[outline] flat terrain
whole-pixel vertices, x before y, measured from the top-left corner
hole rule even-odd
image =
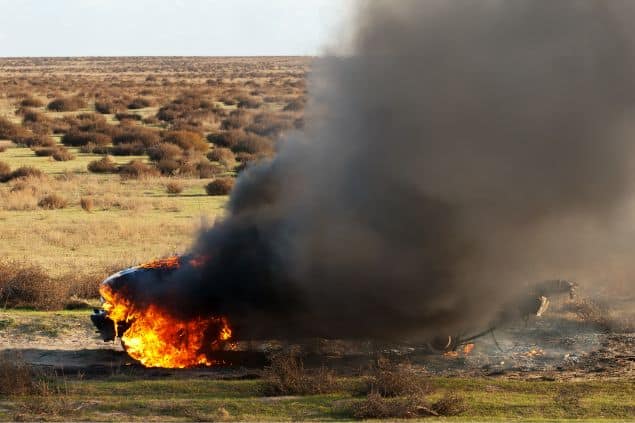
[[[118,343],[102,343],[90,322],[90,306],[100,306],[98,283],[109,273],[156,258],[187,252],[200,230],[222,219],[234,179],[244,168],[273,157],[280,138],[302,127],[310,58],[136,58],[80,58],[0,59],[0,379],[0,420],[199,421],[267,420],[277,421],[418,418],[434,421],[508,420],[535,421],[575,419],[591,421],[635,419],[635,319],[632,293],[624,291],[620,301],[597,301],[582,289],[578,299],[555,301],[546,318],[513,323],[475,341],[474,350],[441,354],[422,342],[406,341],[395,345],[343,340],[308,340],[293,346],[279,341],[240,342],[220,354],[221,366],[180,370],[146,369],[130,359]],[[377,399],[373,393],[392,383],[396,390]],[[276,367],[276,356],[290,357],[284,366]],[[90,164],[104,160],[107,170]],[[391,364],[387,371],[378,364],[385,361]]]

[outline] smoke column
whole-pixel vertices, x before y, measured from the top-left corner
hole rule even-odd
[[[203,268],[184,268],[175,273],[178,282],[144,287],[143,294],[160,301],[175,312],[191,315],[225,314],[241,336],[411,337],[465,330],[486,324],[496,314],[496,305],[510,300],[526,283],[551,278],[587,275],[587,258],[606,255],[616,231],[611,222],[631,196],[633,146],[628,127],[635,102],[633,35],[626,24],[635,21],[632,1],[574,0],[388,0],[362,2],[356,17],[353,55],[318,59],[312,71],[307,130],[283,140],[277,158],[249,169],[241,175],[229,203],[228,217],[198,238],[192,253],[212,257]]]

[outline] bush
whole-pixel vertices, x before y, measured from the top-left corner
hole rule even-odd
[[[251,96],[247,97],[242,97],[239,99],[237,107],[240,108],[256,109],[260,107],[263,103],[262,98],[258,97]]]
[[[176,160],[167,158],[161,160],[157,163],[157,167],[161,173],[165,175],[169,175],[169,176],[178,174],[181,167],[181,163]]]
[[[57,147],[43,147],[41,148],[37,148],[33,151],[35,152],[36,156],[43,157],[51,156],[57,151]]]
[[[414,371],[412,367],[408,365],[397,365],[384,358],[379,358],[373,367],[371,374],[368,378],[365,393],[376,393],[384,397],[394,397],[406,395],[420,395],[430,392],[430,387],[422,377]]]
[[[221,129],[224,130],[240,129],[248,124],[249,117],[247,113],[240,109],[231,112],[228,118],[221,122]]]
[[[8,145],[4,144],[0,144],[0,153],[4,152],[8,149]]]
[[[82,197],[80,200],[80,205],[82,209],[88,212],[92,212],[94,208],[94,202],[93,198],[89,197]]]
[[[116,163],[108,155],[99,160],[91,161],[87,166],[88,170],[93,173],[118,173],[119,169]]]
[[[40,100],[36,98],[32,97],[28,97],[24,99],[23,99],[20,104],[23,107],[40,107],[44,106],[44,103]]]
[[[3,180],[4,182],[16,179],[34,177],[32,178],[40,178],[44,177],[43,172],[36,168],[28,166],[22,166],[5,176]]]
[[[170,131],[163,134],[163,141],[169,143],[177,145],[184,150],[192,150],[206,152],[209,148],[208,144],[200,133],[189,131]]]
[[[86,103],[83,99],[76,97],[69,98],[59,98],[52,101],[48,104],[47,109],[51,111],[58,112],[64,112],[75,111],[82,108],[86,107]]]
[[[210,133],[207,137],[208,141],[214,144],[219,147],[233,148],[244,134],[244,132],[240,130],[230,130],[216,133]]]
[[[17,136],[23,133],[22,128],[5,118],[0,117],[0,139],[13,140]]]
[[[76,158],[75,157],[68,149],[64,148],[57,148],[52,155],[53,159],[56,161],[68,161],[73,160]]]
[[[397,419],[413,418],[429,416],[437,416],[439,415],[428,405],[424,399],[414,396],[403,398],[385,398],[376,393],[369,393],[365,400],[355,403],[352,408],[352,416],[358,419]]]
[[[47,135],[39,134],[30,134],[15,140],[16,144],[22,145],[28,147],[52,147],[58,145],[52,138]]]
[[[235,158],[234,154],[230,149],[221,147],[217,147],[210,151],[207,155],[208,160],[215,162],[219,162],[225,166],[229,166],[235,162]]]
[[[293,125],[290,121],[282,118],[272,113],[260,113],[254,117],[254,121],[244,128],[246,131],[255,133],[255,134],[266,137],[277,137],[284,131],[290,129]]]
[[[225,170],[220,166],[203,159],[197,164],[196,169],[198,173],[199,178],[211,178],[223,173]]]
[[[149,149],[148,154],[149,158],[154,161],[160,161],[166,159],[170,159],[175,160],[183,155],[183,150],[177,145],[169,143],[161,143],[156,146]]]
[[[263,372],[264,390],[266,395],[310,395],[331,393],[337,390],[339,386],[333,374],[324,368],[311,373],[305,369],[301,360],[295,351],[285,353],[280,353],[272,355],[270,359],[270,365],[266,367]]]
[[[120,128],[119,132],[114,136],[112,140],[115,145],[119,144],[140,142],[142,144],[147,148],[156,146],[161,142],[161,138],[158,132],[155,130],[133,126],[131,127]]]
[[[37,266],[4,259],[0,259],[0,303],[4,307],[15,308],[13,307],[35,306],[41,308],[49,308],[57,303],[59,292],[51,291],[53,287],[51,280],[41,267]]]
[[[146,152],[146,150],[143,144],[139,142],[132,143],[122,143],[115,146],[109,149],[110,154],[117,156],[121,156],[142,155]]]
[[[11,173],[11,171],[10,167],[7,163],[0,161],[0,181],[1,181]]]
[[[115,114],[115,118],[119,121],[127,121],[125,120],[132,121],[140,121],[142,120],[142,116],[135,113],[126,113],[120,112]]]
[[[95,102],[95,111],[102,114],[111,114],[115,112],[115,107],[112,103],[106,102]]]
[[[304,109],[304,101],[300,100],[301,99],[297,99],[289,102],[284,106],[283,111],[290,111],[294,112],[296,111],[300,111]]]
[[[175,194],[173,195],[180,194],[184,189],[184,187],[182,183],[175,181],[171,181],[166,184],[166,192],[169,194]]]
[[[120,176],[124,179],[137,179],[142,178],[155,177],[159,175],[159,172],[156,167],[146,164],[139,160],[133,160],[127,164],[120,167],[119,172]]]
[[[54,193],[45,196],[39,201],[38,206],[44,209],[62,209],[66,207],[68,203],[66,199]]]
[[[62,144],[69,146],[78,147],[90,144],[101,146],[108,145],[112,143],[112,139],[107,135],[101,133],[93,132],[84,132],[73,130],[63,136],[61,140]]]
[[[131,103],[128,104],[128,109],[140,109],[144,108],[149,107],[151,106],[151,102],[147,99],[143,98],[134,98]]]
[[[234,178],[228,177],[218,178],[206,185],[205,189],[208,195],[213,195],[217,196],[220,195],[228,195],[234,186],[235,182]]]
[[[252,133],[245,133],[231,149],[235,153],[240,153],[242,152],[252,154],[262,154],[266,155],[270,154],[274,151],[273,142],[271,139],[259,136]]]

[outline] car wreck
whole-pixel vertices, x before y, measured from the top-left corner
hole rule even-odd
[[[485,327],[470,333],[442,334],[433,337],[426,342],[427,347],[430,351],[443,352],[453,351],[479,338],[493,333],[495,329],[511,321],[524,320],[525,325],[531,316],[539,318],[547,312],[553,298],[566,295],[571,299],[575,298],[578,283],[562,279],[553,279],[529,285],[522,293],[508,303],[500,307],[497,316]],[[157,260],[144,264],[125,269],[110,276],[101,283],[102,287],[107,287],[109,291],[116,291],[141,278],[152,278],[158,281],[165,280],[175,271],[184,260],[193,260],[189,257],[172,257],[167,259]],[[106,342],[111,342],[123,336],[129,328],[132,322],[128,321],[114,321],[109,315],[108,309],[100,308],[94,310],[90,318],[101,338]],[[122,342],[125,350],[126,345]]]

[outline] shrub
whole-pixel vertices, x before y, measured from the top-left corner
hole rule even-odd
[[[68,161],[73,160],[76,158],[75,157],[68,149],[64,148],[57,148],[52,155],[53,159],[56,161]]]
[[[439,414],[432,409],[423,398],[412,396],[404,398],[385,398],[376,393],[369,393],[365,400],[355,403],[352,408],[352,416],[358,419],[392,419],[397,418],[401,419],[408,418],[413,418],[429,416],[439,416]]]
[[[287,353],[281,353],[275,354],[270,357],[270,365],[266,367],[263,372],[264,389],[266,394],[271,395],[310,395],[331,393],[338,389],[339,385],[336,380],[333,374],[324,368],[314,372],[310,372],[305,369],[302,361],[298,356],[296,351],[292,351]]]
[[[128,104],[128,109],[140,109],[144,108],[149,107],[151,106],[151,102],[147,99],[143,98],[134,98],[131,103]]]
[[[221,122],[221,129],[225,130],[238,129],[247,125],[248,123],[249,117],[247,113],[240,109],[231,112],[228,118]]]
[[[238,144],[239,140],[244,134],[244,132],[240,130],[230,130],[217,133],[210,133],[207,137],[208,141],[209,141],[217,146],[222,147],[231,148]]]
[[[43,147],[41,148],[36,148],[34,151],[36,155],[37,156],[44,157],[51,156],[57,151],[57,147]]]
[[[200,133],[189,131],[185,131],[170,131],[163,134],[163,140],[165,142],[177,145],[184,150],[192,150],[204,152],[208,150],[209,146]]]
[[[262,98],[253,96],[248,96],[250,97],[241,97],[238,102],[238,106],[237,107],[241,108],[256,109],[260,107],[263,103]]]
[[[102,146],[108,145],[112,143],[112,139],[107,135],[101,133],[93,132],[84,132],[73,130],[64,135],[61,140],[62,144],[69,146],[77,147],[89,144],[97,145]]]
[[[108,156],[106,156],[101,159],[90,162],[87,166],[88,170],[93,173],[117,173],[119,169],[116,163]]]
[[[17,125],[5,118],[0,117],[0,139],[6,139],[11,140],[23,132],[21,128]]]
[[[255,133],[255,134],[266,137],[278,137],[282,132],[291,128],[294,125],[289,121],[271,113],[260,113],[254,117],[254,121],[244,128],[246,131]]]
[[[218,162],[226,166],[235,163],[235,157],[233,153],[230,149],[221,147],[216,147],[207,154],[207,159],[213,162]]]
[[[154,161],[158,161],[166,159],[176,159],[182,156],[183,150],[177,145],[169,143],[161,143],[156,146],[149,149],[148,154],[149,158]]]
[[[211,178],[216,176],[224,172],[224,169],[220,166],[203,159],[197,164],[196,169],[198,173],[199,178]]]
[[[86,103],[83,99],[76,97],[69,98],[59,98],[52,101],[48,104],[47,109],[51,111],[60,112],[64,112],[75,111],[82,108],[86,107]]]
[[[216,195],[214,196],[223,195],[228,195],[234,186],[235,182],[234,178],[228,177],[218,178],[206,185],[205,189],[208,195]]]
[[[158,132],[155,130],[133,126],[131,127],[120,128],[118,133],[112,138],[113,144],[133,143],[140,142],[147,148],[155,146],[161,142],[161,138]]]
[[[252,154],[262,154],[267,155],[272,153],[274,149],[272,140],[268,138],[262,137],[252,133],[245,133],[231,149],[235,153],[240,153],[242,152]]]
[[[133,143],[122,143],[115,146],[109,149],[111,155],[119,156],[143,155],[146,151],[146,150],[143,144],[139,142],[135,142]]]
[[[95,102],[95,111],[102,114],[111,114],[115,112],[115,107],[112,103],[106,102]]]
[[[51,279],[44,271],[41,267],[9,260],[3,259],[0,262],[0,303],[5,307],[11,308],[16,307],[33,306],[41,308],[49,308],[57,303],[59,292],[51,291],[53,287]]]
[[[130,120],[134,121],[138,121],[142,120],[142,116],[135,113],[126,113],[120,112],[115,114],[115,118],[119,121]]]
[[[44,103],[40,100],[36,98],[32,97],[28,97],[24,99],[23,99],[20,104],[23,107],[40,107],[44,106]]]
[[[174,175],[178,174],[181,167],[181,163],[176,160],[167,158],[161,160],[157,163],[157,167],[162,174],[167,175]]]
[[[289,102],[284,106],[283,110],[286,111],[300,111],[304,109],[304,103],[305,102],[300,99],[296,99]]]
[[[36,168],[28,166],[22,166],[10,173],[9,175],[5,176],[4,181],[14,180],[16,179],[33,177],[34,178],[40,178],[44,177],[43,172]]]
[[[4,152],[8,149],[8,145],[4,144],[0,144],[0,153]]]
[[[82,209],[88,212],[92,212],[94,208],[94,201],[92,197],[82,197],[80,200],[80,205]]]
[[[10,167],[7,163],[0,161],[0,181],[1,181],[11,173],[11,171]]]
[[[39,112],[32,110],[26,110],[22,115],[22,121],[24,125],[35,123],[47,124],[50,123],[50,119],[43,114]]]
[[[175,194],[173,195],[180,194],[184,189],[184,187],[182,183],[175,181],[171,181],[166,184],[166,192],[169,194]]]
[[[137,179],[142,178],[155,177],[159,175],[159,172],[156,167],[146,164],[139,160],[132,160],[127,164],[120,167],[119,172],[120,176],[124,179]]]
[[[52,138],[47,135],[39,134],[30,134],[15,140],[16,144],[22,145],[28,147],[52,147],[58,145]]]
[[[65,198],[54,193],[52,193],[45,196],[39,201],[38,206],[44,209],[62,209],[67,206],[68,202]]]
[[[430,392],[430,387],[422,377],[414,371],[412,367],[408,365],[397,365],[384,358],[379,358],[373,368],[371,374],[368,378],[365,393],[377,393],[384,397],[392,397],[415,394],[420,395]]]

